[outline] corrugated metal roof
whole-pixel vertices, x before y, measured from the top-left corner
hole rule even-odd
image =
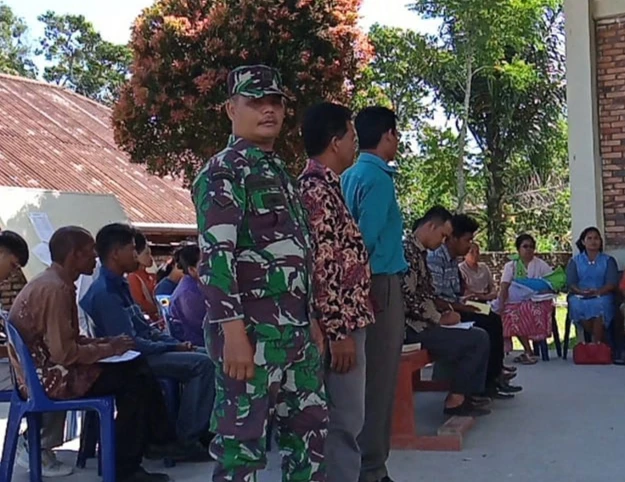
[[[60,87],[36,81],[0,74],[0,185],[84,193],[113,194],[118,198],[130,220],[139,223],[178,224],[195,224],[195,214],[188,190],[184,189],[180,180],[149,175],[144,166],[130,163],[129,158],[114,142],[109,108]]]

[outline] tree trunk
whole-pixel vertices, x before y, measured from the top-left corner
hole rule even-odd
[[[462,118],[462,124],[459,135],[458,144],[457,182],[458,201],[457,212],[464,212],[467,194],[465,173],[464,168],[464,158],[468,125],[473,72],[473,62],[471,49],[469,50],[467,58],[466,69],[465,94]]]
[[[486,165],[488,182],[486,195],[487,201],[486,215],[487,219],[487,228],[488,250],[493,251],[503,251],[505,239],[504,198],[504,174],[503,170],[505,161],[503,153],[495,151],[487,161]]]

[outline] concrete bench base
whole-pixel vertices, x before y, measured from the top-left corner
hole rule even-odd
[[[395,397],[391,442],[391,448],[398,450],[447,451],[462,451],[463,435],[474,425],[474,417],[451,417],[439,428],[436,435],[419,435],[414,407],[414,392],[435,391],[447,391],[448,383],[444,381],[421,380],[421,370],[433,361],[426,350],[419,350],[410,353],[402,354]]]

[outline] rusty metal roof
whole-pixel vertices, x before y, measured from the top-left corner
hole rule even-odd
[[[148,174],[144,166],[130,163],[129,158],[114,142],[109,108],[61,87],[27,79],[0,74],[0,185],[84,193],[115,194],[132,223],[172,224],[195,224],[195,214],[189,191],[183,188],[180,179],[162,178]]]

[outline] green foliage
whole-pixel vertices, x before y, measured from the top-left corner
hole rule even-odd
[[[463,81],[466,73],[464,67],[469,56],[474,62],[467,120],[469,130],[480,152],[483,174],[486,180],[484,196],[489,249],[498,250],[504,248],[508,210],[506,206],[507,180],[510,165],[513,159],[520,156],[539,171],[554,164],[553,152],[548,148],[560,134],[560,124],[564,110],[563,22],[559,0],[420,0],[412,6],[417,12],[442,21],[440,35],[430,46],[439,51],[431,70],[426,75],[428,84],[449,116],[457,116],[461,113],[466,91]]]
[[[36,68],[32,60],[30,48],[27,37],[28,28],[24,20],[16,16],[10,7],[4,3],[0,1],[0,72],[24,77],[35,78],[37,73]]]
[[[104,103],[110,104],[117,98],[120,87],[127,79],[132,58],[131,50],[126,46],[114,44],[103,39],[90,22],[81,15],[60,15],[49,11],[37,18],[45,25],[44,35],[40,40],[40,47],[36,50],[37,55],[42,55],[51,65],[45,67],[43,75],[45,80],[71,89],[82,95]]]
[[[466,211],[478,218],[485,229],[479,234],[489,249],[500,250],[510,245],[519,232],[532,232],[545,246],[566,247],[570,237],[570,218],[564,106],[563,25],[559,2],[548,0],[423,0],[413,6],[424,16],[439,19],[442,25],[439,36],[428,37],[412,32],[374,26],[369,37],[376,54],[362,78],[369,84],[358,90],[357,106],[382,101],[400,113],[400,123],[410,134],[401,156],[398,192],[404,214],[409,221],[437,202],[453,209],[458,203],[458,131],[431,127],[432,100],[436,101],[447,117],[461,124],[465,94],[466,58],[472,55],[473,69],[467,121],[471,137],[462,162],[466,183]],[[404,96],[395,93],[410,92]]]
[[[234,1],[212,0],[159,0],[136,20],[131,43],[134,55],[133,74],[114,110],[115,141],[129,154],[134,162],[146,162],[151,171],[161,175],[182,173],[188,182],[206,159],[223,148],[231,127],[222,107],[227,98],[225,81],[229,70],[244,64],[264,63],[280,70],[286,89],[291,96],[283,135],[277,148],[284,157],[293,173],[299,173],[303,165],[303,152],[299,130],[299,117],[308,106],[325,99],[348,103],[363,63],[367,58],[367,44],[358,26],[358,9],[362,0],[242,0]]]

